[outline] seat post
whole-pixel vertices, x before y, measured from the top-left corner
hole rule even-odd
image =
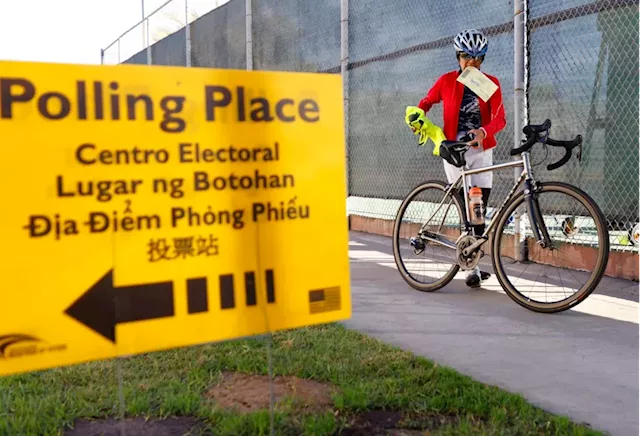
[[[469,189],[466,172],[469,168],[467,162],[463,167],[462,176],[461,174],[462,179],[463,191],[463,198],[465,209],[466,222],[470,224],[470,217],[468,199],[468,195]],[[472,231],[473,233],[473,226]]]

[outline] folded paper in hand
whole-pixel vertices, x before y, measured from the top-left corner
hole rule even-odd
[[[485,102],[494,94],[498,87],[495,83],[479,70],[474,67],[468,67],[458,76],[457,80],[469,88]]]

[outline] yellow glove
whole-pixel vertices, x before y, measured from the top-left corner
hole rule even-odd
[[[441,128],[433,124],[426,116],[424,112],[421,108],[414,106],[406,106],[405,121],[415,135],[419,135],[418,144],[423,147],[430,138],[434,144],[433,155],[439,156],[439,149],[440,145],[446,138]]]

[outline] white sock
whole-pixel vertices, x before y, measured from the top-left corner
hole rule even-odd
[[[481,278],[480,271],[479,267],[477,266],[472,270],[470,270],[467,276],[467,278],[468,278],[473,275],[477,275],[480,279]]]

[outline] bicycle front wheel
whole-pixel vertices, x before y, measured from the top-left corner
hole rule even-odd
[[[414,188],[406,197],[399,208],[393,228],[393,252],[396,265],[403,279],[416,290],[427,292],[438,290],[451,281],[459,270],[456,252],[456,243],[462,232],[464,220],[462,200],[456,191],[447,194],[447,185],[439,181],[428,181]]]
[[[492,260],[497,278],[505,291],[515,302],[532,311],[547,313],[560,312],[571,308],[583,301],[595,290],[604,275],[609,255],[609,235],[605,219],[599,207],[585,192],[574,186],[559,182],[539,183],[540,189],[533,195],[539,206],[543,223],[538,223],[538,227],[545,226],[552,242],[551,247],[541,247],[534,239],[530,220],[525,208],[525,199],[523,191],[511,201],[499,217],[492,246]],[[528,257],[522,262],[516,262],[518,251]],[[519,232],[516,228],[515,212],[520,216]]]

